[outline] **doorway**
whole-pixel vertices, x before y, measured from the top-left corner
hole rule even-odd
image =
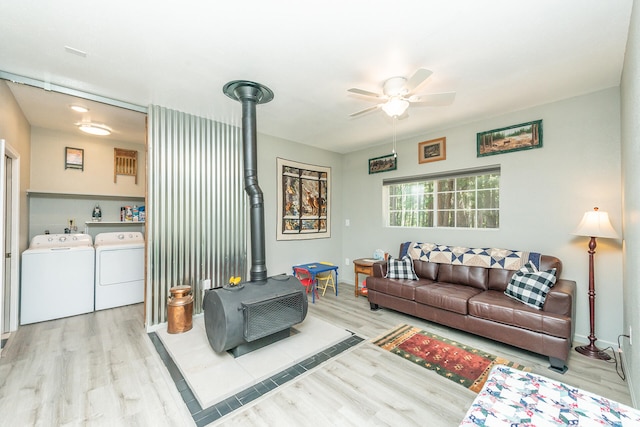
[[[91,164],[100,173],[109,168],[111,161],[105,141],[112,139],[119,144],[146,144],[146,108],[120,101],[56,85],[55,89],[48,83],[0,71],[0,82],[6,84],[26,118],[33,134],[35,129],[40,137],[40,148],[52,150],[43,141],[74,140],[78,147],[92,149]],[[91,181],[86,179],[80,183],[97,182],[96,190],[74,189],[67,190],[42,178],[44,174],[35,172],[33,156],[38,156],[37,161],[41,163],[50,161],[46,158],[49,153],[32,149],[26,164],[31,173],[26,179],[30,189],[20,188],[20,160],[16,152],[9,147],[0,151],[7,156],[0,164],[0,175],[3,179],[0,188],[0,238],[5,245],[5,262],[0,264],[0,333],[14,332],[19,328],[20,310],[20,266],[21,250],[28,247],[32,233],[44,234],[50,229],[61,234],[70,219],[78,219],[84,223],[86,218],[83,213],[90,210],[57,202],[59,217],[51,215],[46,219],[54,224],[55,230],[47,224],[34,231],[31,224],[30,206],[33,194],[45,194],[62,195],[58,199],[66,201],[67,193],[90,194],[83,199],[94,201],[105,195],[115,204],[111,178]],[[93,143],[92,137],[79,133],[77,123],[91,121],[110,124],[114,133],[101,142]],[[80,114],[69,107],[76,104],[87,107],[89,112]],[[24,212],[20,210],[21,203],[26,201]],[[73,138],[68,138],[61,134],[77,135]],[[49,158],[57,158],[57,150]],[[88,230],[87,225],[77,231]],[[24,233],[20,234],[20,223]],[[28,143],[33,147],[33,139]],[[98,158],[107,160],[98,162]],[[110,221],[102,221],[103,225]]]
[[[0,353],[7,340],[9,334],[17,329],[18,321],[18,285],[19,279],[18,262],[18,214],[19,162],[19,158],[16,151],[11,148],[4,140],[0,140],[0,152],[4,153],[4,160],[0,165],[0,174],[2,181],[0,188],[0,200],[2,200],[2,208],[0,212],[0,239],[3,243],[3,255],[4,261],[0,265],[0,275],[2,279],[2,285],[0,291],[0,330],[1,334]]]

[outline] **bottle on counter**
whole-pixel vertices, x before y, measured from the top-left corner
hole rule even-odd
[[[102,217],[101,213],[101,209],[97,203],[93,210],[92,215],[92,220],[93,222],[97,222],[101,221],[101,217]]]
[[[126,206],[125,209],[125,222],[132,222],[133,220],[133,216],[132,207],[130,206]]]

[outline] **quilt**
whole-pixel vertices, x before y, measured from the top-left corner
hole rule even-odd
[[[625,405],[563,383],[536,374],[525,372],[505,366],[497,365],[492,369],[484,386],[470,407],[460,426],[479,426],[483,427],[512,426],[613,426],[628,427],[640,425],[640,411]]]
[[[408,242],[403,245],[403,250],[407,255],[413,259],[445,264],[471,266],[475,266],[487,268],[497,268],[517,271],[530,261],[538,268],[540,267],[540,253],[494,248],[471,248],[455,246],[442,245],[431,243]]]

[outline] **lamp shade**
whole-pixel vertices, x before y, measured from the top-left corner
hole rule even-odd
[[[618,235],[612,226],[607,212],[599,211],[596,206],[593,211],[589,211],[584,214],[582,220],[573,234],[581,236],[608,238],[617,238]]]
[[[396,97],[392,97],[388,102],[382,105],[382,109],[385,113],[391,117],[396,117],[400,116],[405,112],[409,105],[409,101]]]

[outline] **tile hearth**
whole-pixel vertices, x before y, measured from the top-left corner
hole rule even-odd
[[[195,316],[192,330],[179,334],[167,334],[166,325],[149,335],[176,384],[197,425],[202,426],[214,421],[317,366],[329,359],[363,341],[361,337],[309,315],[303,323],[294,326],[291,337],[236,358],[227,352],[220,354],[214,352],[209,345],[204,327],[204,316]]]

